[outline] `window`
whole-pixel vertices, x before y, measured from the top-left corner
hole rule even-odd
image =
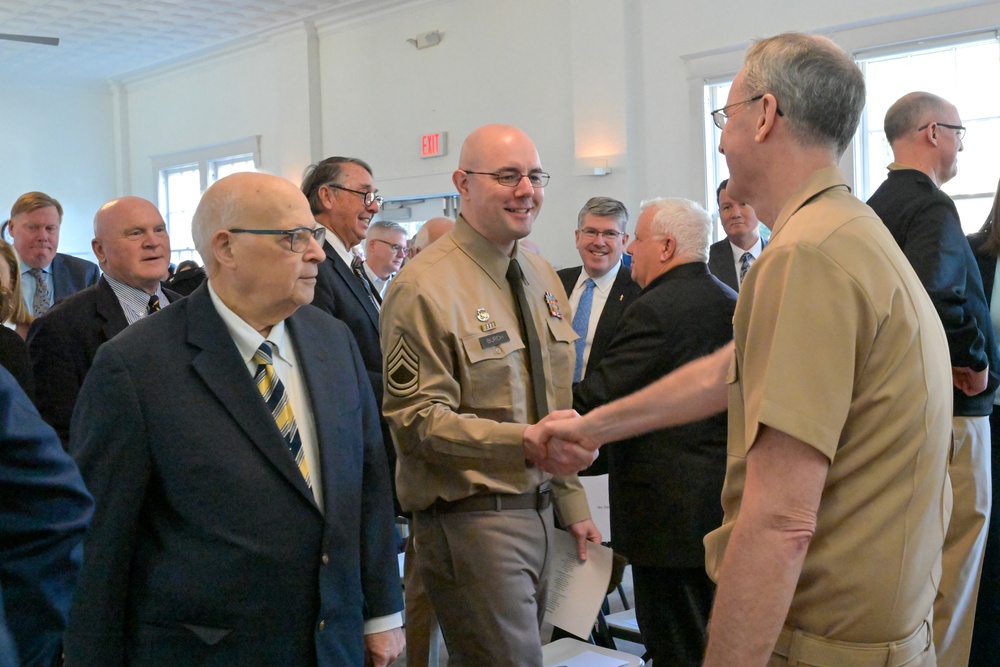
[[[868,97],[856,140],[855,162],[858,196],[866,200],[885,179],[886,167],[892,160],[892,153],[883,131],[884,116],[889,106],[907,92],[922,90],[939,95],[957,106],[964,126],[968,128],[959,162],[959,174],[941,187],[955,201],[965,232],[970,233],[980,228],[990,209],[1000,173],[996,166],[995,148],[1000,145],[1000,88],[995,83],[1000,80],[1000,44],[995,33],[966,38],[961,43],[947,42],[903,51],[898,48],[891,52],[859,53],[857,58],[866,78]]]
[[[967,133],[959,160],[959,174],[941,188],[955,201],[966,234],[978,230],[989,212],[1000,175],[993,150],[1000,145],[1000,78],[1000,42],[995,31],[929,43],[925,40],[877,50],[872,49],[854,52],[866,79],[868,97],[854,144],[855,194],[866,200],[885,179],[887,166],[892,160],[892,154],[884,135],[883,126],[885,112],[892,103],[908,92],[922,90],[942,96],[957,106]],[[725,105],[732,77],[707,81],[704,86],[707,183],[707,201],[714,205],[715,186],[729,175],[724,157],[717,152],[720,133],[706,113]]]
[[[176,264],[186,259],[191,259],[204,263],[194,247],[192,232],[192,218],[202,194],[215,181],[238,172],[256,171],[260,162],[259,153],[259,136],[248,139],[186,152],[154,157],[153,162],[159,189],[159,207],[167,225],[171,243],[171,263]]]

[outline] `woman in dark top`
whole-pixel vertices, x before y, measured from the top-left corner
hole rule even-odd
[[[1000,645],[1000,411],[995,402],[993,412],[990,417],[991,436],[992,480],[992,509],[980,585],[969,666],[973,667],[997,665],[997,649]],[[985,295],[990,308],[994,328],[1000,335],[1000,296],[994,289],[1000,252],[1000,183],[990,214],[980,231],[968,237],[981,274]]]
[[[14,314],[15,308],[21,298],[20,287],[15,294],[13,289],[12,270],[4,254],[0,254],[0,364],[12,374],[27,395],[34,401],[34,381],[33,374],[26,344],[19,334],[3,325]]]

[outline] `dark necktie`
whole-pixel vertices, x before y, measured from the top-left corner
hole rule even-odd
[[[354,273],[361,283],[363,288],[375,307],[376,311],[380,311],[380,305],[381,299],[376,294],[364,271],[363,262],[360,257],[355,256],[351,263],[351,267]]]
[[[506,277],[512,289],[522,335],[527,343],[529,372],[531,377],[532,390],[536,414],[536,420],[540,420],[548,414],[546,386],[540,341],[531,312],[530,306],[526,298],[523,286],[524,279],[519,264],[515,259],[511,259],[506,273]]]
[[[311,489],[311,479],[307,461],[305,461],[300,436],[292,409],[287,397],[283,384],[276,374],[272,361],[272,350],[269,343],[266,341],[260,345],[253,358],[258,364],[255,376],[255,383],[274,419],[302,476]]]
[[[754,258],[750,252],[746,252],[742,255],[741,260],[740,283],[741,285],[754,260]]]
[[[152,314],[160,310],[160,303],[157,295],[153,293],[150,297],[148,304],[147,311],[147,315]]]

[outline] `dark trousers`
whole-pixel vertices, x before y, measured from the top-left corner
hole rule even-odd
[[[707,628],[715,587],[703,568],[672,568],[632,565],[636,615],[643,642],[655,665],[682,667],[689,665],[696,667],[702,664],[707,640]]]
[[[1000,653],[1000,468],[1000,411],[995,408],[990,417],[991,439],[991,460],[993,510],[991,514],[981,577],[969,663],[970,667],[991,667],[998,664],[998,653]]]

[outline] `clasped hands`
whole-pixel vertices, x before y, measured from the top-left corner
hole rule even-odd
[[[555,475],[566,475],[573,474],[588,467],[597,457],[598,444],[587,438],[583,432],[583,418],[574,410],[568,409],[551,412],[536,424],[528,426],[522,437],[525,458],[543,470]]]

